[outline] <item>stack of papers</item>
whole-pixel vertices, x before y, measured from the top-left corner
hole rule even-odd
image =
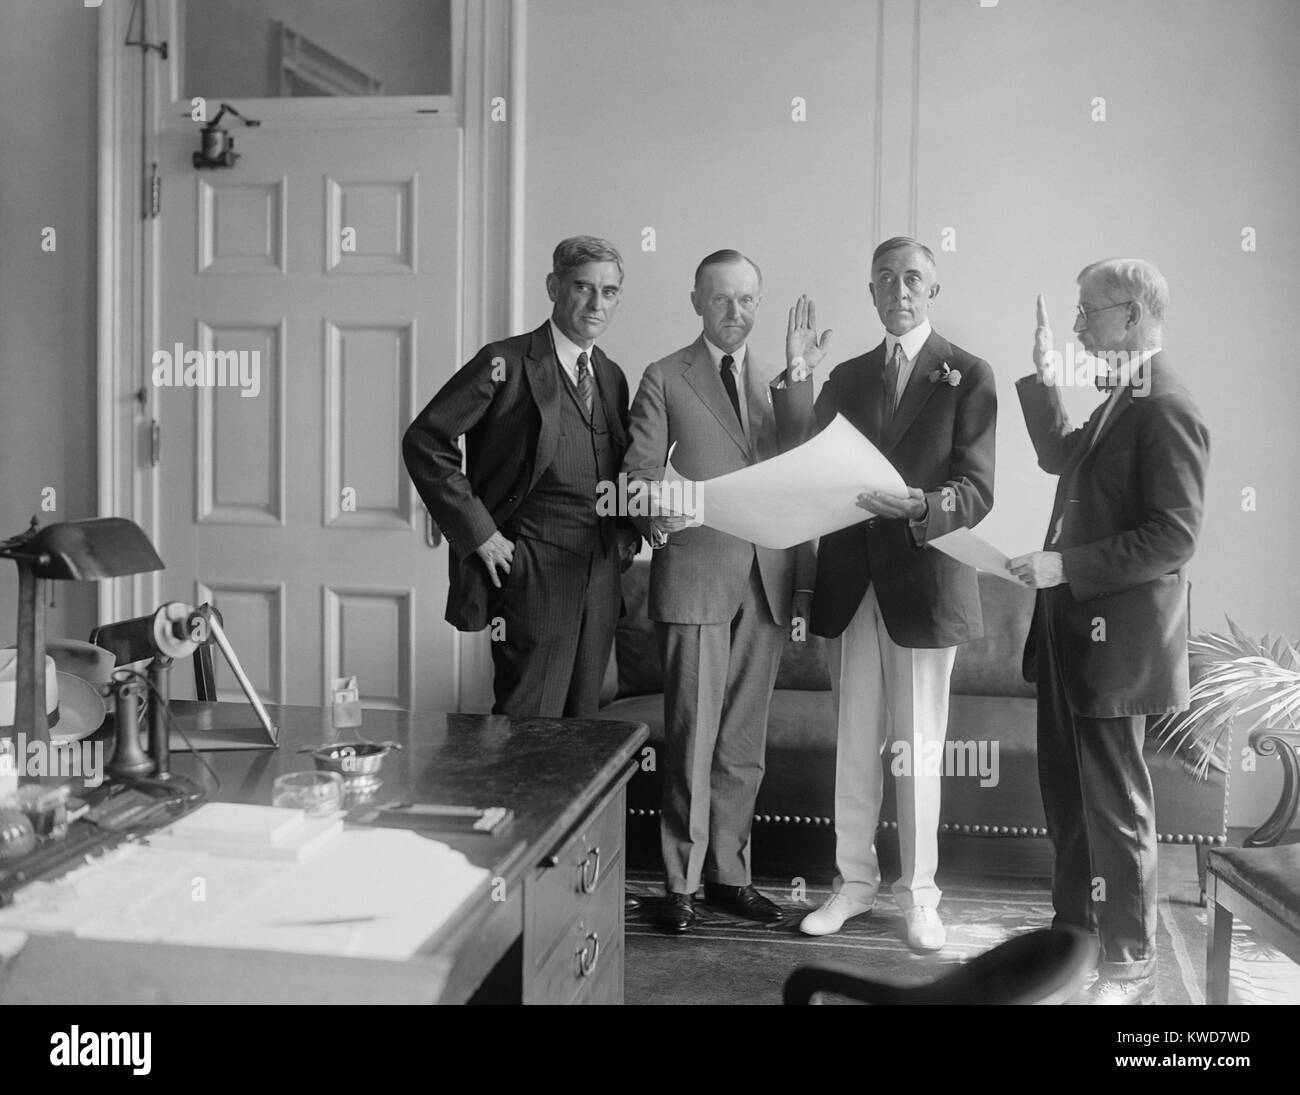
[[[80,937],[390,959],[408,959],[452,918],[458,908],[489,880],[487,870],[473,866],[463,854],[413,831],[382,828],[337,831],[307,859],[274,855],[269,849],[283,848],[318,819],[275,817],[300,812],[248,806],[204,813],[205,806],[178,832],[150,838],[149,846],[126,845],[54,882],[32,884],[19,891],[13,905],[0,911],[0,931],[67,932]],[[197,849],[204,834],[223,850],[218,853]]]
[[[307,817],[303,810],[209,802],[149,839],[159,847],[200,851],[215,855],[284,860],[301,860],[317,852],[343,831],[343,815],[320,818]]]

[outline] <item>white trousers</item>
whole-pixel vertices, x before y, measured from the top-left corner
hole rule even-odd
[[[922,761],[942,749],[948,723],[950,678],[957,648],[915,649],[897,646],[888,635],[873,586],[868,591],[840,640],[828,643],[829,669],[835,688],[838,719],[835,806],[837,889],[856,900],[871,902],[881,885],[875,841],[886,771],[895,770],[901,875],[892,888],[896,902],[903,912],[916,905],[938,907],[942,891],[936,886],[941,779],[937,766]]]

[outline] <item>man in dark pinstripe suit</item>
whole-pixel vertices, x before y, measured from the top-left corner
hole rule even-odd
[[[520,716],[585,717],[594,715],[621,605],[620,560],[630,562],[641,539],[628,520],[597,512],[599,485],[616,480],[627,443],[628,387],[623,371],[595,345],[619,304],[623,274],[622,256],[609,242],[592,237],[573,237],[558,244],[546,288],[554,309],[549,320],[532,332],[488,344],[449,380],[409,427],[403,441],[404,462],[423,501],[445,535],[453,555],[446,619],[463,632],[493,628],[494,713]],[[464,472],[458,439],[465,437]]]

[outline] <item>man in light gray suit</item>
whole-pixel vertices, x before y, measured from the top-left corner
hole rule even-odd
[[[813,562],[811,545],[789,550],[770,550],[706,527],[685,527],[682,519],[657,517],[641,522],[655,550],[649,588],[649,616],[655,622],[665,677],[665,746],[661,836],[668,898],[661,925],[673,933],[687,932],[695,921],[694,895],[703,879],[707,902],[749,919],[769,922],[781,919],[781,909],[753,888],[750,875],[750,827],[763,768],[768,709],[791,614],[807,618],[807,604],[795,605],[796,591],[811,598]],[[768,386],[781,370],[762,364],[746,346],[761,298],[761,272],[738,251],[724,250],[708,255],[697,268],[691,301],[704,326],[699,339],[648,367],[630,411],[630,441],[623,465],[629,481],[662,479],[671,445],[673,466],[690,481],[707,480],[777,455],[780,449]],[[796,581],[796,556],[802,560],[801,580]]]

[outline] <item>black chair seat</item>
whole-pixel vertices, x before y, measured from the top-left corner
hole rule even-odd
[[[1270,848],[1226,849],[1211,851],[1208,870],[1256,905],[1293,930],[1300,931],[1300,843]]]

